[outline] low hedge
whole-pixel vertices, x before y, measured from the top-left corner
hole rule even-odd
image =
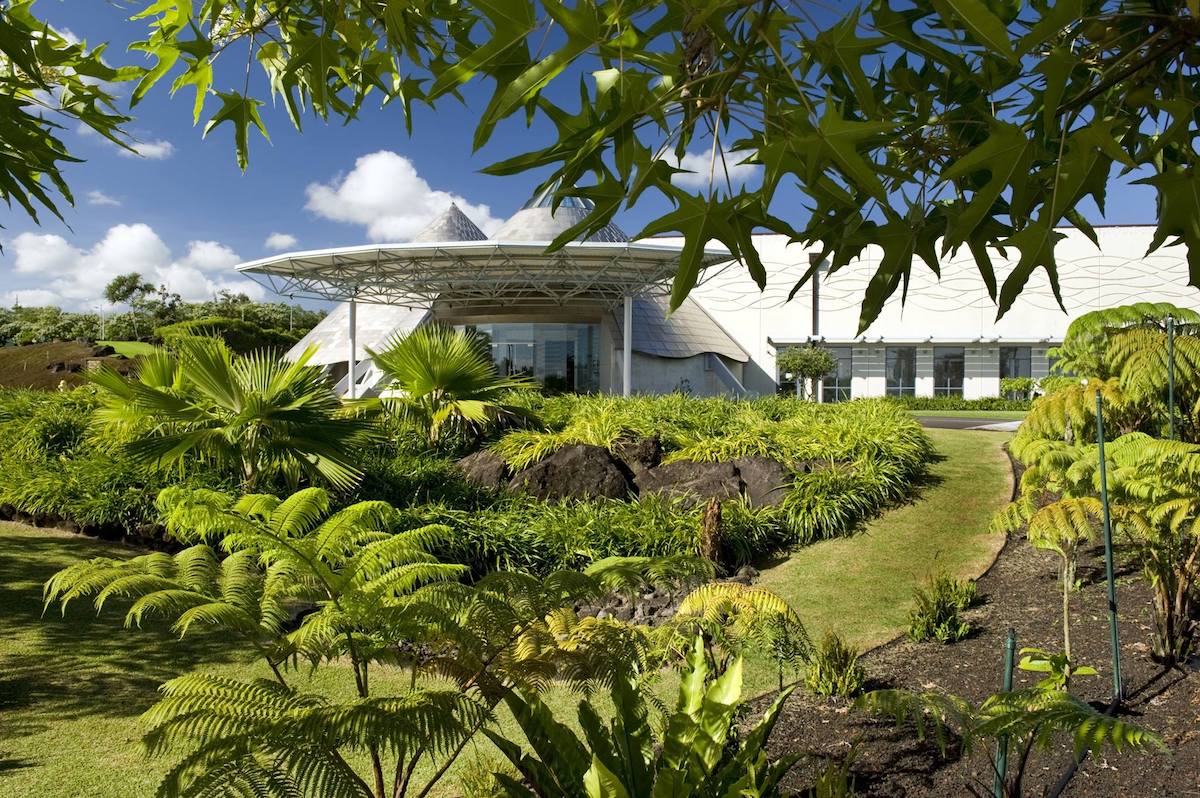
[[[948,396],[926,397],[907,397],[889,397],[887,401],[900,406],[907,410],[977,411],[1028,411],[1032,405],[1032,399],[1012,399],[1000,397],[987,397],[972,399]]]
[[[86,387],[70,391],[48,392],[17,390],[0,391],[0,438],[9,443],[0,451],[0,516],[41,525],[54,525],[113,539],[132,537],[147,542],[161,542],[154,500],[159,490],[171,484],[184,484],[198,487],[227,488],[231,482],[207,471],[157,473],[137,465],[124,455],[120,442],[91,434],[91,415],[98,403],[92,390]]]

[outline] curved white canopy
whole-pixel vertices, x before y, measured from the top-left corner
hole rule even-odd
[[[572,242],[553,252],[546,251],[551,241],[486,240],[368,245],[283,254],[245,263],[236,268],[282,295],[371,302],[429,308],[436,301],[440,307],[457,308],[512,305],[558,307],[582,303],[615,304],[625,297],[647,292],[663,292],[677,271],[681,250],[678,245],[647,242],[588,241]],[[730,252],[722,247],[705,249],[703,262],[706,266],[731,259]]]

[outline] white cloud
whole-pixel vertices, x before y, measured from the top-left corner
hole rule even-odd
[[[122,203],[117,199],[100,190],[92,190],[87,192],[86,197],[88,204],[96,206],[110,206],[119,207]]]
[[[163,139],[131,142],[132,150],[124,148],[117,148],[119,154],[126,157],[142,157],[152,160],[163,160],[170,157],[174,153],[175,147],[171,142]]]
[[[258,284],[239,278],[230,270],[241,259],[231,248],[214,241],[191,241],[183,256],[176,258],[154,230],[146,224],[118,224],[110,228],[102,239],[87,249],[76,247],[58,235],[26,233],[17,236],[10,242],[15,273],[37,281],[29,289],[14,289],[6,293],[8,303],[14,298],[25,305],[54,304],[69,308],[88,308],[101,301],[104,288],[116,275],[137,272],[154,285],[162,285],[190,300],[208,299],[222,289],[244,292],[253,298],[260,298],[266,293]]]
[[[128,141],[129,148],[122,147],[106,138],[102,138],[94,129],[81,122],[76,125],[75,131],[82,138],[99,140],[116,151],[121,156],[131,158],[141,157],[151,160],[163,160],[173,156],[176,147],[169,141],[161,138],[153,139]]]
[[[287,233],[277,232],[272,232],[265,240],[263,245],[266,249],[276,251],[283,251],[295,247],[299,240],[293,235]]]
[[[217,272],[230,270],[242,260],[231,248],[216,241],[191,241],[188,245],[188,252],[180,262],[182,266],[196,269],[203,272]]]
[[[461,196],[432,188],[418,173],[409,159],[394,152],[385,150],[359,157],[349,174],[336,177],[328,183],[311,183],[306,190],[308,198],[306,208],[322,218],[365,226],[369,238],[374,241],[406,241],[417,233],[453,202],[485,232],[492,233],[503,221],[493,217],[488,206],[470,203]]]
[[[725,152],[723,165],[719,155],[714,166],[712,162],[712,150],[705,150],[701,152],[687,152],[676,166],[687,171],[673,175],[672,182],[678,186],[690,189],[707,189],[710,184],[710,170],[713,184],[719,189],[726,188],[728,180],[735,188],[761,176],[761,165],[740,163],[753,153],[742,151]]]

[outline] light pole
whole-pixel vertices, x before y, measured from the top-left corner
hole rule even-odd
[[[1168,401],[1169,423],[1169,439],[1175,441],[1175,429],[1174,418],[1175,406],[1174,353],[1175,321],[1173,315],[1169,315],[1167,319],[1168,361]]]
[[[1119,642],[1117,623],[1117,605],[1115,587],[1110,510],[1107,483],[1105,446],[1103,422],[1103,404],[1100,389],[1095,394],[1100,487],[1102,511],[1110,638],[1113,673],[1113,700],[1119,703],[1123,697]]]

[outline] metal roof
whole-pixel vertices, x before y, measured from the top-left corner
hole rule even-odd
[[[437,301],[447,307],[468,308],[477,305],[524,305],[558,307],[579,303],[617,302],[625,296],[659,289],[676,274],[681,248],[675,245],[634,242],[571,242],[554,252],[547,252],[550,241],[481,241],[372,245],[283,254],[243,264],[237,270],[258,278],[279,294],[340,301],[353,298],[368,302],[427,308]],[[707,248],[702,259],[706,266],[730,259],[730,253],[723,248]]]
[[[533,197],[498,229],[494,237],[497,241],[551,241],[581,221],[594,210],[594,204],[590,199],[573,196],[562,198],[556,210],[553,205],[557,184],[553,184]],[[630,239],[620,228],[611,222],[584,240],[596,242],[626,242]]]
[[[452,202],[447,209],[413,237],[412,241],[418,242],[462,241],[487,240],[487,235]]]
[[[662,295],[641,295],[634,298],[632,313],[634,335],[631,348],[639,352],[667,358],[685,358],[705,353],[714,353],[739,362],[748,362],[749,356],[713,318],[694,300],[687,298],[675,312],[669,314],[669,297]],[[620,336],[624,336],[622,314],[614,314],[614,321]]]
[[[682,247],[674,243],[630,242],[617,226],[609,224],[588,240],[570,242],[554,252],[546,251],[553,240],[588,214],[594,205],[587,198],[569,197],[552,213],[553,190],[545,189],[507,221],[490,240],[454,205],[410,242],[335,248],[282,254],[238,265],[237,269],[280,294],[337,301],[352,300],[417,308],[443,307],[457,309],[508,307],[562,307],[581,304],[615,304],[624,297],[646,292],[662,292],[676,272]],[[703,250],[703,267],[730,259],[730,252],[722,246]]]

